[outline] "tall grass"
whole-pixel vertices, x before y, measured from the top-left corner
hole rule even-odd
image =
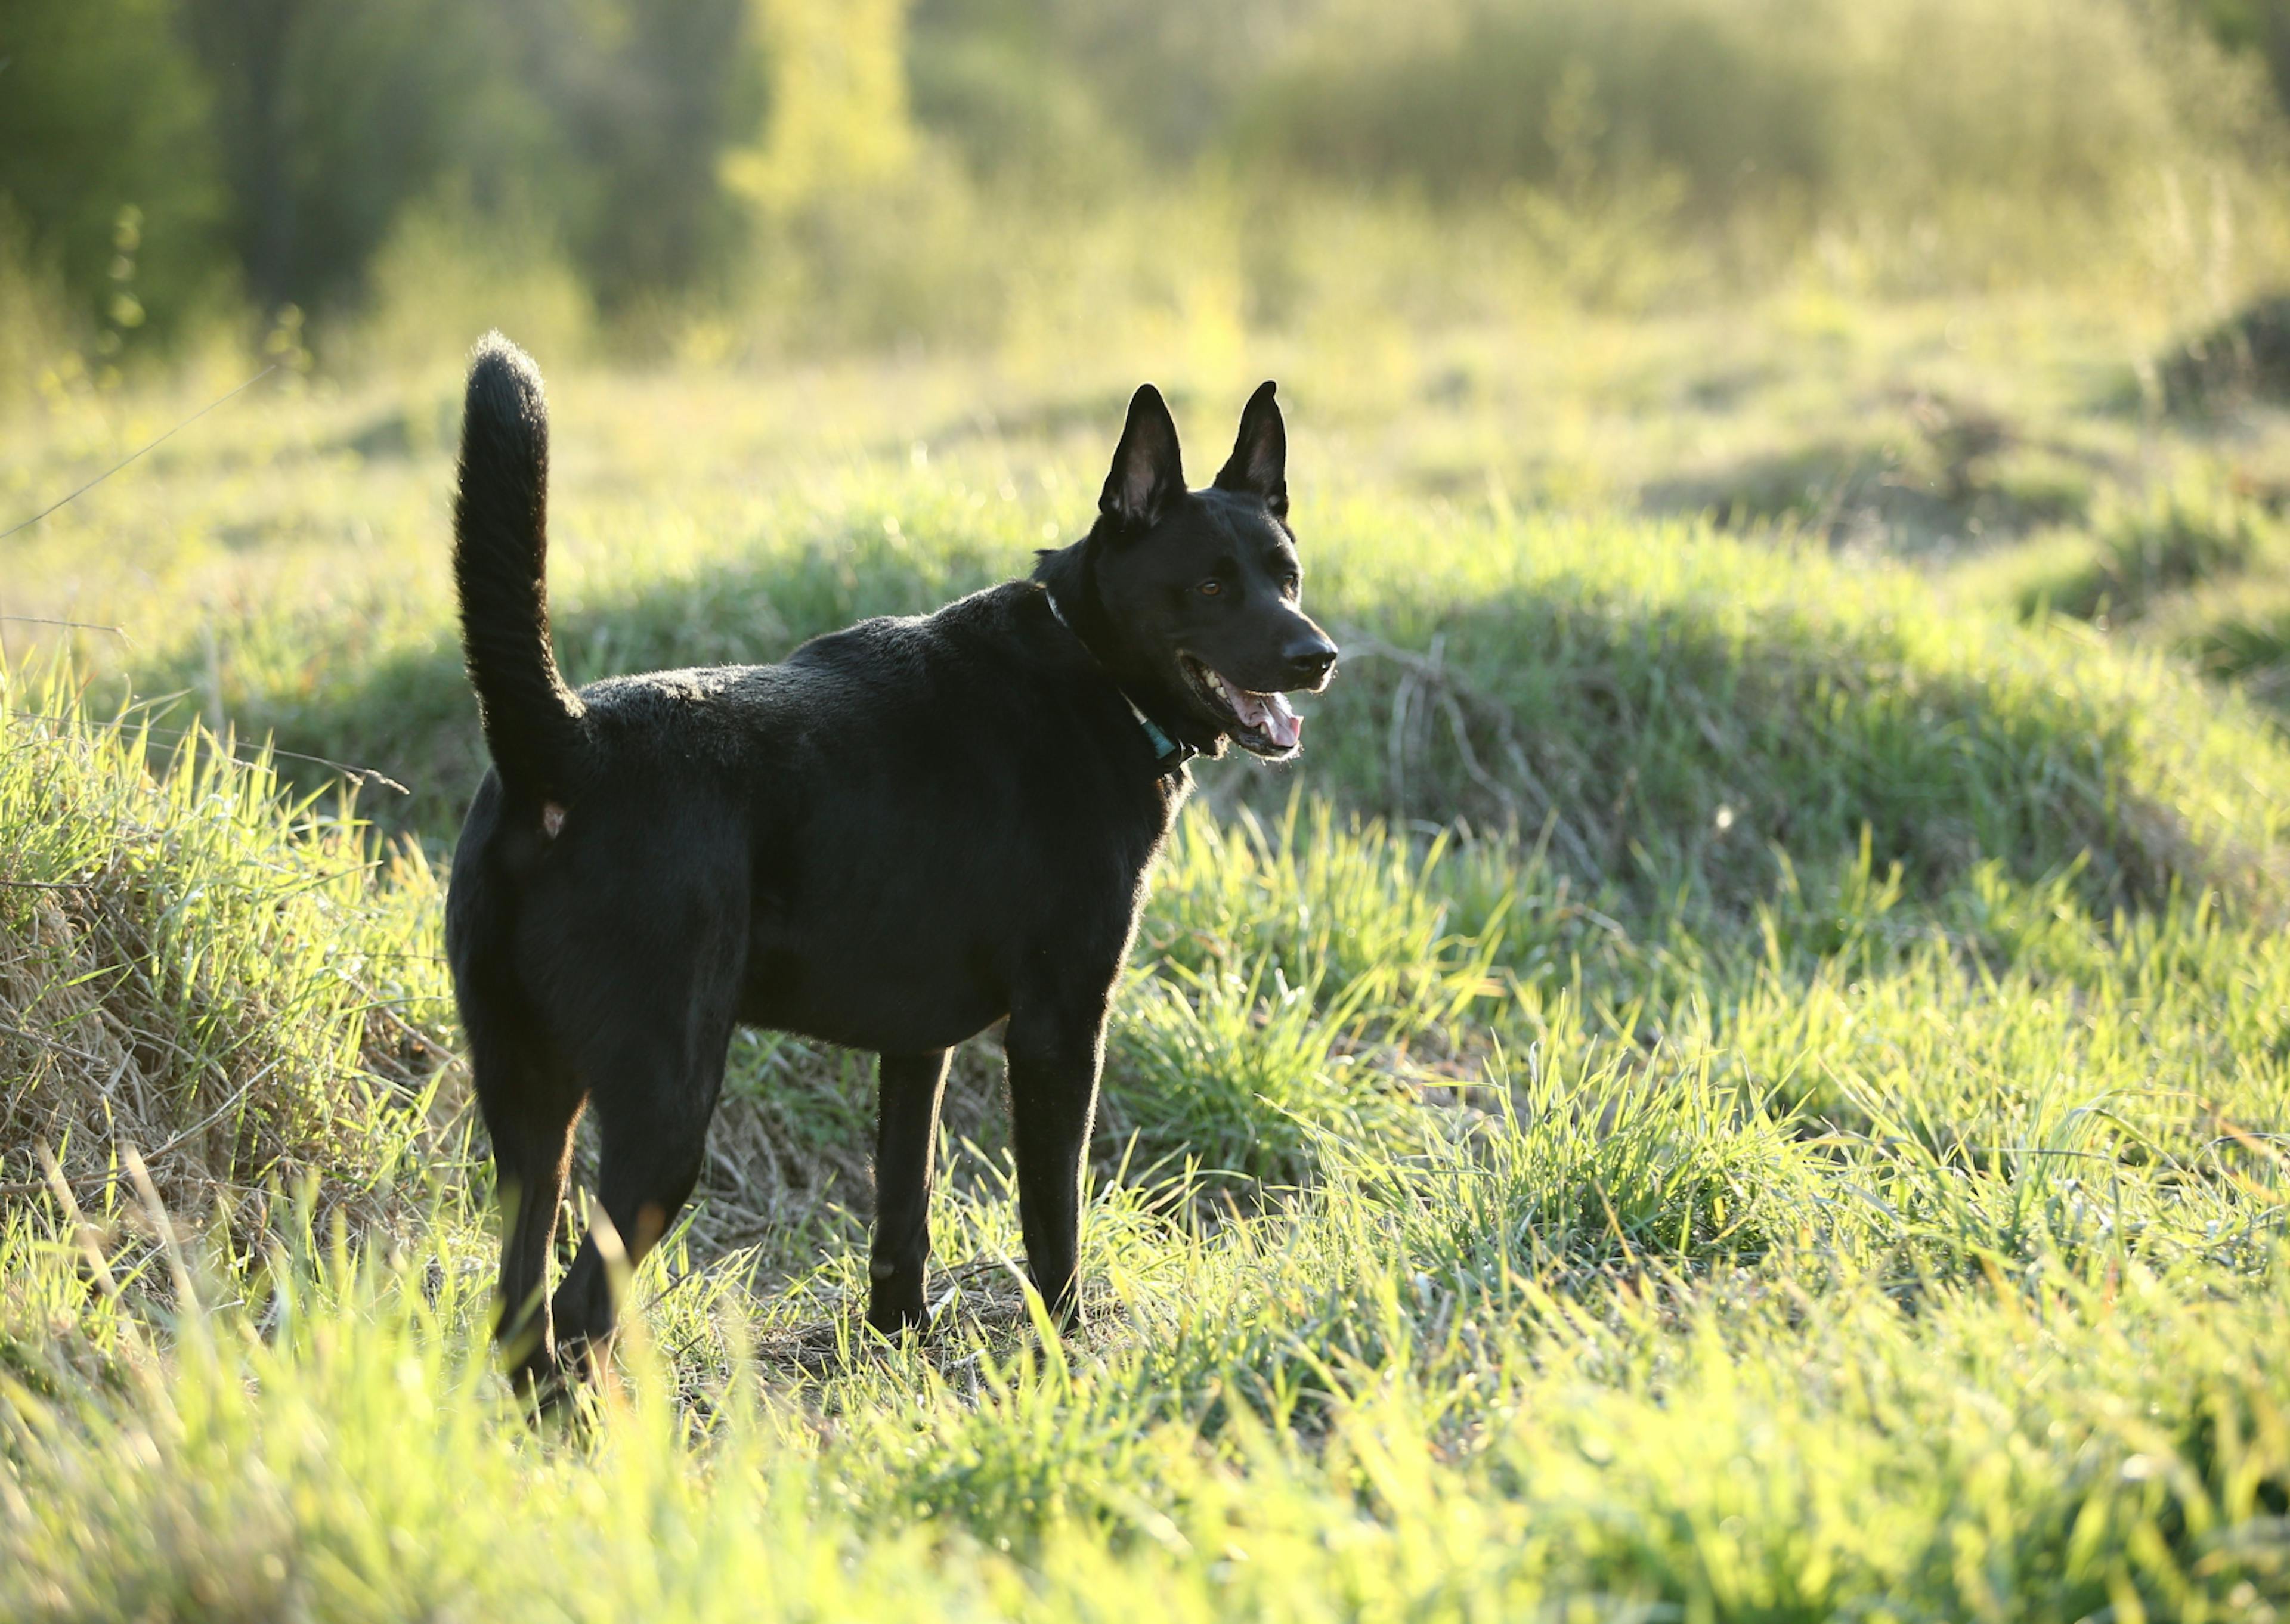
[[[203,1217],[218,1196],[254,1207],[238,1216],[260,1229],[265,1199],[314,1180],[328,1207],[348,1201],[374,1220],[423,1188],[451,1145],[434,1093],[447,1050],[435,920],[438,886],[417,849],[382,852],[364,828],[312,796],[284,796],[267,752],[240,762],[231,740],[194,731],[156,754],[148,716],[92,711],[60,668],[41,680],[0,676],[0,820],[11,832],[0,875],[0,1075],[7,1078],[0,1180],[21,1191],[58,1178],[84,1207],[111,1216],[131,1203],[125,1160],[142,1157],[159,1197]]]
[[[1551,1257],[1548,1132],[1507,1128],[1485,1155],[1345,1185],[1278,1217],[1159,1239],[1101,1201],[1092,1236],[1120,1233],[1120,1316],[1093,1338],[1033,1357],[987,1331],[932,1352],[861,1352],[793,1387],[738,1351],[772,1344],[728,1308],[710,1340],[733,1359],[676,1378],[686,1313],[663,1299],[591,1418],[565,1435],[533,1436],[516,1418],[480,1348],[476,1261],[448,1236],[406,1259],[280,1253],[252,1304],[216,1307],[172,1354],[124,1339],[115,1388],[12,1395],[0,1590],[19,1617],[307,1610],[396,1618],[474,1605],[685,1617],[1084,1613],[1146,1588],[1178,1617],[1668,1606],[1690,1616],[1818,1617],[1872,1602],[1950,1616],[2069,1617],[2110,1604],[2193,1618],[2246,1617],[2280,1596],[2276,1532],[2290,1474],[2278,1285],[2207,1289],[2201,1268],[2039,1265],[1927,1285],[1909,1308],[1884,1276],[1808,1252],[1778,1276],[1727,1267],[1694,1284],[1675,1268],[1681,1228],[1603,1224],[1595,1174],[1626,1177],[1637,1133],[1574,1173],[1604,1268]],[[1882,1226],[1882,1197],[1825,1201],[1800,1152],[1795,1180],[1741,1193],[1814,1235]],[[1727,1148],[1724,1127],[1687,1109],[1668,1124],[1738,1179],[1773,1171]],[[992,1213],[957,1210],[946,1229],[956,1249],[1006,1228]],[[35,1237],[19,1232],[10,1278],[52,1278]],[[227,1304],[230,1279],[190,1284]]]
[[[1762,906],[1753,953],[1676,915],[1635,916],[1638,950],[1545,965],[1569,885],[1549,843],[1419,845],[1301,799],[1277,821],[1189,817],[1160,877],[1114,1043],[1111,1130],[1085,1229],[1094,1284],[1082,1334],[1036,1348],[1000,1153],[963,1150],[936,1203],[945,1323],[932,1342],[875,1347],[853,1324],[862,1253],[847,1220],[728,1254],[695,1223],[637,1274],[624,1363],[577,1425],[532,1432],[489,1362],[483,1182],[444,1178],[394,1211],[284,1199],[228,1228],[84,1159],[212,1114],[200,1074],[154,1094],[155,1116],[83,1125],[70,1207],[42,1172],[15,1180],[5,1230],[0,1595],[14,1615],[419,1613],[481,1605],[687,1616],[1074,1612],[1146,1586],[1181,1614],[1666,1606],[1696,1616],[1821,1616],[1874,1600],[1945,1615],[2055,1616],[2102,1607],[2238,1618],[2282,1596],[2276,1527],[2290,1496],[2290,1433],[2278,1376],[2290,1067],[2290,949],[2207,892],[2095,913],[2073,864],[2034,881],[1992,858],[1921,899],[1866,845],[1838,876],[1793,881]],[[353,1165],[300,1147],[225,1178],[277,1190],[307,1170],[366,1189],[425,1139],[420,1106],[384,1087],[358,965],[427,938],[436,892],[416,860],[373,876],[369,844],[212,744],[148,775],[144,743],[60,688],[29,688],[8,712],[17,892],[175,923],[179,949],[94,951],[95,973],[37,978],[118,1009],[123,971],[194,969],[131,1012],[136,1031],[316,1041],[250,1074],[234,1122],[297,1110],[364,1153]],[[49,1060],[35,1099],[100,1101],[100,1055]],[[853,1087],[846,1073],[758,1075],[778,1104]],[[383,1007],[411,1015],[436,976],[418,952]],[[13,1012],[77,1047],[68,1011]],[[36,931],[16,895],[8,941]]]
[[[887,1344],[861,1327],[871,1089],[867,1060],[775,1034],[739,1038],[695,1210],[626,1285],[631,1335],[581,1414],[531,1426],[485,1349],[492,1224],[436,955],[439,852],[478,765],[441,568],[452,368],[385,388],[306,375],[255,392],[9,543],[0,610],[121,626],[128,636],[9,621],[0,774],[0,1615],[1090,1616],[1152,1604],[1178,1617],[2262,1618],[2289,1604],[2290,1436],[2281,1360],[2290,1181],[2290,943],[2281,932],[2290,751],[2252,676],[2174,652],[2177,636],[2267,615],[2278,551],[2267,407],[2205,420],[2146,415],[2133,363],[2166,322],[2067,299],[1883,309],[1818,292],[1733,318],[1485,332],[1212,354],[1168,380],[1200,466],[1261,362],[1292,398],[1307,599],[1349,650],[1293,770],[1214,762],[1162,858],[1117,1005],[1086,1206],[1085,1324],[1052,1337],[1024,1293],[995,1034],[957,1056],[934,1212],[936,1333]],[[766,657],[862,613],[915,611],[1018,570],[1086,513],[1120,401],[1119,356],[1052,377],[936,365],[556,373],[554,609],[572,672]],[[60,494],[204,402],[92,385],[53,393],[33,436],[0,440],[0,488]],[[1774,462],[1866,479],[1880,524],[1715,501]],[[2058,586],[2112,570],[2104,620]],[[25,643],[70,650],[77,676],[23,664]]]

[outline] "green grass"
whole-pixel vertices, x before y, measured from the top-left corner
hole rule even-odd
[[[420,1184],[442,1142],[429,1138],[434,1074],[446,1040],[433,967],[438,884],[415,847],[385,854],[343,808],[285,796],[267,756],[234,756],[230,741],[192,739],[157,751],[141,716],[92,710],[60,669],[43,682],[0,683],[0,821],[12,831],[0,896],[0,1075],[6,1078],[6,1132],[0,1173],[17,1190],[42,1180],[35,1146],[51,1148],[70,1183],[100,1186],[108,1206],[122,1196],[119,1159],[129,1144],[147,1154],[161,1196],[197,1209],[220,1193],[257,1204],[308,1177],[373,1220],[391,1208],[394,1184]]]
[[[444,855],[478,758],[443,582],[445,379],[304,385],[217,416],[9,543],[0,612],[121,625],[131,637],[9,622],[0,795],[0,1614],[12,1617],[1098,1617],[1151,1604],[1176,1618],[2264,1619],[2290,1605],[2290,748],[2277,719],[2279,420],[2139,416],[2117,330],[2070,303],[1875,308],[1805,299],[1727,322],[1422,339],[1396,381],[1350,372],[1373,348],[1300,349],[1171,380],[1198,471],[1259,360],[1291,393],[1308,600],[1351,650],[1292,771],[1213,763],[1158,868],[1112,1029],[1085,1230],[1086,1325],[1046,1342],[1025,1296],[992,1033],[958,1057],[936,1205],[941,1333],[887,1346],[861,1330],[871,1082],[863,1059],[769,1034],[739,1039],[696,1212],[636,1275],[621,1364],[578,1418],[528,1428],[486,1352],[490,1196],[436,953]],[[989,375],[934,364],[792,375],[557,373],[556,604],[572,671],[769,656],[861,613],[919,609],[1013,572],[1083,516],[1120,398],[1115,378]],[[180,415],[163,395],[64,395],[0,447],[0,488],[29,509]],[[1844,497],[1724,502],[1709,477],[1757,466],[1847,469]],[[254,748],[381,771],[346,814],[337,767]]]

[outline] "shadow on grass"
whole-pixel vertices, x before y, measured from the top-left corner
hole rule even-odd
[[[2278,713],[2290,709],[2290,585],[2285,585],[2290,539],[2277,511],[2246,493],[2238,482],[2211,488],[2191,480],[2152,492],[2141,504],[2122,506],[2106,516],[2083,545],[2029,572],[2014,593],[2015,609],[2028,619],[2055,612],[2172,651],[2212,681],[2236,685],[2249,698]]]
[[[2180,649],[2209,677],[2239,684],[2244,692],[2286,720],[2290,720],[2290,609],[2270,614],[2221,620],[2205,626],[2183,637]]]
[[[2032,443],[1994,414],[1918,394],[1905,400],[1900,431],[1882,440],[1834,438],[1747,458],[1731,465],[1654,482],[1642,491],[1642,503],[1652,512],[1708,516],[1722,529],[1786,524],[1837,545],[1857,545],[1910,555],[2007,540],[2044,525],[2080,522],[2093,498],[2094,474],[2088,457]]]
[[[2059,612],[2086,620],[2105,615],[2118,620],[2142,618],[2174,594],[2246,576],[2270,562],[2281,527],[2262,506],[2234,488],[2189,480],[2151,490],[2141,502],[2118,505],[2096,528],[2090,558],[2062,579],[2034,583],[2023,592],[2021,609],[2030,612],[2040,597]]]
[[[1338,633],[1350,652],[1342,677],[1317,705],[1301,773],[1308,788],[1396,821],[1468,824],[1541,837],[1555,869],[1618,907],[1664,917],[1680,908],[1739,924],[1790,882],[1790,871],[1853,863],[1865,836],[1878,872],[1897,862],[1910,896],[1937,899],[1988,859],[2030,882],[2082,861],[2079,892],[2096,915],[2158,906],[2174,887],[2216,886],[2230,903],[2272,908],[2286,880],[2261,847],[2171,802],[2154,741],[2120,706],[2047,672],[1999,659],[1996,672],[1925,669],[1886,629],[1773,617],[1750,635],[1729,633],[1688,606],[1613,612],[1525,594],[1455,608],[1406,647],[1352,628]],[[1289,793],[1278,774],[1212,792],[1264,804]]]
[[[2084,891],[2095,909],[2151,905],[2178,882],[2251,897],[2277,886],[2262,859],[2170,804],[2134,719],[2110,700],[1999,652],[1995,668],[1934,668],[1884,622],[1843,624],[1777,609],[1747,632],[1721,624],[1697,604],[1605,605],[1569,591],[1480,598],[1404,617],[1410,624],[1344,627],[1345,669],[1312,714],[1306,756],[1294,769],[1268,771],[1240,759],[1199,764],[1196,775],[1213,803],[1277,805],[1300,786],[1348,808],[1408,821],[1547,832],[1548,858],[1586,894],[1666,912],[1685,898],[1742,920],[1796,867],[1851,859],[1867,832],[1878,864],[1900,863],[1911,894],[1939,894],[1986,858],[2032,880],[2086,856]],[[861,542],[756,569],[733,567],[564,609],[557,624],[561,656],[573,681],[669,666],[779,659],[805,637],[872,613],[919,612],[998,578],[1001,553],[917,556],[891,542]],[[292,697],[225,691],[220,704],[243,737],[386,772],[412,790],[409,796],[367,795],[363,808],[389,829],[447,846],[484,764],[474,708],[452,643],[441,635],[362,665],[311,658],[325,675]],[[199,685],[196,655],[147,674],[146,688]],[[329,770],[289,761],[288,772],[315,786]]]
[[[2177,339],[2158,359],[2156,372],[2165,402],[2173,412],[2199,417],[2219,417],[2253,404],[2290,402],[2290,295],[2276,294],[2253,302],[2210,328]]]

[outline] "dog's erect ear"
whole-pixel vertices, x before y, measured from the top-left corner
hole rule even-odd
[[[1160,394],[1151,383],[1141,384],[1131,401],[1125,428],[1101,497],[1101,511],[1132,528],[1150,525],[1185,488],[1176,427]]]
[[[1284,516],[1288,509],[1285,477],[1285,423],[1276,399],[1276,382],[1268,380],[1256,390],[1244,409],[1233,452],[1213,482],[1221,490],[1261,496],[1272,512]]]

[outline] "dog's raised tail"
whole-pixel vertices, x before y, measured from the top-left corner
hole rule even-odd
[[[545,584],[548,421],[541,377],[528,356],[496,331],[478,342],[468,371],[454,510],[454,571],[467,671],[478,698],[484,740],[511,799],[562,809],[584,755],[582,707],[560,676],[550,641]]]

